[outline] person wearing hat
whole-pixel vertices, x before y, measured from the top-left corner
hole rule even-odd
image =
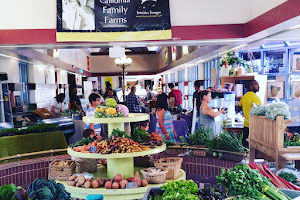
[[[291,132],[296,132],[300,133],[300,85],[298,89],[296,86],[295,98],[291,101],[288,103],[290,114],[291,112],[291,117],[294,121],[288,126],[288,131]]]

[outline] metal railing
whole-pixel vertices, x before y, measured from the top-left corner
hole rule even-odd
[[[36,152],[27,153],[14,155],[13,156],[9,156],[0,158],[0,162],[9,160],[14,159],[19,159],[25,157],[34,156],[36,155],[51,154],[52,157],[54,152],[55,153],[66,152],[67,150],[67,148],[63,148],[65,149],[54,149]]]

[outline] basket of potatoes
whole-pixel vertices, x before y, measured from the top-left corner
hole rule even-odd
[[[75,173],[75,167],[76,169],[75,161],[67,160],[55,160],[51,162],[49,166],[49,173],[48,178],[54,180],[56,180],[67,181],[70,176]]]

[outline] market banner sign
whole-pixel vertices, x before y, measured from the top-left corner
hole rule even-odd
[[[56,37],[58,42],[79,41],[104,42],[115,41],[128,41],[151,40],[158,40],[171,39],[171,28],[170,19],[169,0],[57,0],[57,26]]]

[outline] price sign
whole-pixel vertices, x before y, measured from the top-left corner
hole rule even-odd
[[[133,189],[137,188],[137,183],[133,182],[130,182],[126,184],[126,189]]]
[[[90,146],[90,150],[88,150],[92,153],[95,153],[96,149],[96,147],[94,146]]]

